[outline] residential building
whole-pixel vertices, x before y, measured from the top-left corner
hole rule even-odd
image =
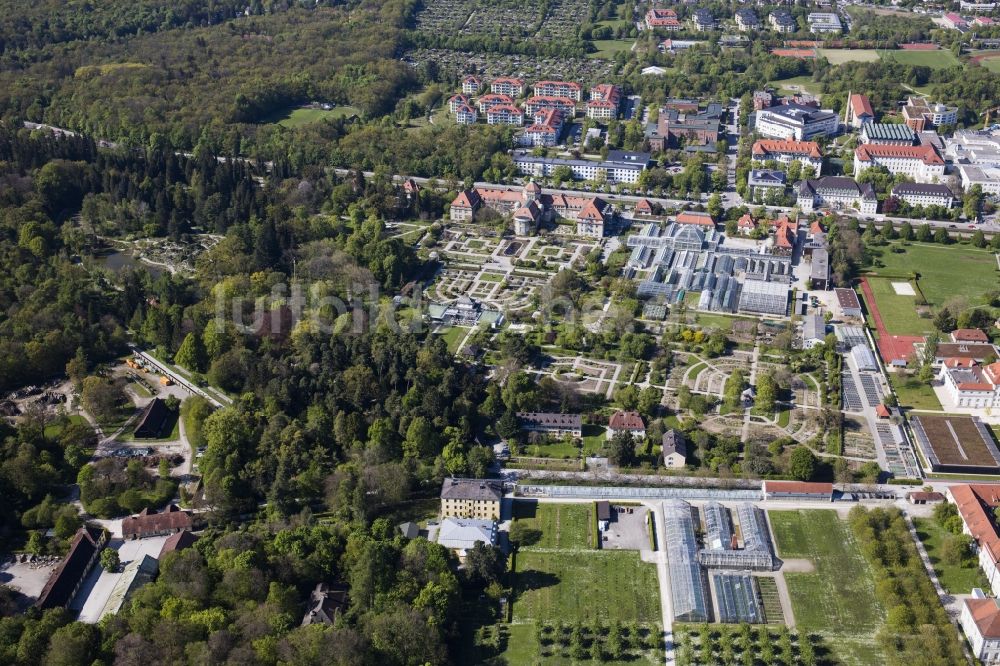
[[[540,111],[551,109],[559,110],[566,118],[571,118],[575,115],[576,107],[576,103],[570,98],[566,97],[532,96],[526,100],[524,107],[527,114],[534,114]]]
[[[191,529],[193,525],[191,514],[174,504],[170,504],[167,508],[160,512],[147,508],[135,516],[126,517],[122,522],[121,530],[123,538],[132,539],[156,536],[168,535]]]
[[[963,600],[961,604],[960,623],[972,649],[972,653],[979,662],[985,665],[1000,664],[1000,602],[995,598],[987,597],[979,588],[972,590],[972,597]]]
[[[334,625],[339,617],[349,609],[349,592],[346,585],[331,585],[324,582],[319,582],[310,594],[307,611],[303,618],[300,626],[307,626],[315,624]]]
[[[768,20],[773,30],[779,33],[791,33],[798,31],[798,25],[791,13],[786,9],[778,9],[770,13]]]
[[[533,87],[533,92],[535,96],[546,97],[556,97],[569,98],[580,102],[582,98],[582,88],[580,84],[575,82],[559,81],[546,81],[538,81]]]
[[[737,229],[740,234],[746,236],[750,235],[756,228],[757,224],[753,217],[750,213],[744,213],[737,221]]]
[[[679,31],[682,27],[674,10],[654,7],[648,10],[645,16],[644,22],[647,29],[652,30]]]
[[[476,109],[470,105],[460,105],[455,111],[455,119],[458,124],[463,125],[471,125],[477,123],[478,115]]]
[[[947,27],[964,32],[969,26],[967,21],[960,15],[953,12],[949,12],[942,15],[941,22]]]
[[[768,198],[772,193],[779,196],[784,194],[786,187],[786,174],[782,171],[762,169],[754,169],[749,172],[747,186],[752,200],[758,203]]]
[[[521,145],[530,146],[542,146],[551,147],[557,144],[563,128],[563,114],[560,110],[553,108],[545,108],[531,114],[533,122],[519,135],[518,139]]]
[[[470,100],[465,94],[457,94],[448,99],[449,110],[452,114],[456,113],[458,108],[462,106],[466,106],[470,105]]]
[[[809,31],[816,34],[838,33],[842,32],[842,24],[837,14],[830,12],[813,12],[808,14],[807,18],[807,22],[809,26]]]
[[[96,525],[86,524],[76,532],[70,546],[69,551],[49,577],[34,605],[41,610],[68,607],[75,597],[86,578],[97,562],[100,554],[108,542],[109,534],[104,528]]]
[[[450,517],[473,518],[489,520],[500,520],[500,507],[503,494],[502,482],[497,480],[457,478],[446,478],[443,483],[440,496],[441,500],[441,517]]]
[[[706,31],[714,29],[716,25],[715,19],[710,10],[703,8],[699,8],[694,11],[692,18],[692,23],[696,31]]]
[[[517,107],[512,105],[498,105],[488,109],[486,113],[487,119],[487,123],[491,125],[505,125],[522,126],[524,117],[523,111]]]
[[[845,124],[849,125],[856,128],[860,128],[867,123],[874,121],[875,117],[870,101],[866,95],[858,94],[850,94],[847,102],[845,113]]]
[[[643,216],[648,217],[654,215],[653,205],[646,199],[640,199],[635,205],[633,212],[635,216]]]
[[[608,439],[621,432],[627,432],[637,439],[641,439],[645,437],[645,425],[641,416],[637,411],[628,411],[618,410],[610,417],[607,432]]]
[[[912,128],[904,124],[875,123],[871,122],[862,125],[859,134],[859,142],[863,144],[872,144],[906,146],[911,146],[917,143],[917,137]]]
[[[491,520],[449,517],[442,521],[438,532],[437,543],[458,553],[460,559],[465,557],[468,551],[474,548],[477,543],[493,546],[497,545],[498,530],[496,520]]]
[[[488,94],[480,97],[477,102],[478,109],[480,113],[485,113],[492,108],[499,106],[514,106],[514,100],[511,96],[502,94]]]
[[[813,167],[817,175],[821,173],[822,167],[822,156],[818,144],[813,141],[773,140],[757,140],[752,147],[752,158],[754,162],[764,162],[772,160],[786,165],[794,161],[799,161],[803,166],[808,165]]]
[[[826,176],[818,179],[803,180],[799,185],[797,200],[797,204],[803,212],[810,213],[817,209],[824,208],[838,209],[849,208],[857,209],[863,215],[875,215],[877,211],[877,199],[871,184],[867,183],[859,185],[854,179],[843,177]]]
[[[516,98],[523,96],[525,89],[524,81],[520,79],[508,77],[503,77],[492,80],[490,86],[491,93],[496,94],[507,95],[511,97]]]
[[[934,147],[930,145],[904,146],[873,144],[862,144],[855,149],[854,162],[854,175],[859,175],[864,169],[880,166],[886,168],[892,175],[902,175],[912,179],[918,183],[935,183],[944,177],[945,163]]]
[[[539,432],[560,437],[567,434],[576,437],[582,437],[582,417],[578,414],[547,413],[529,412],[517,412],[520,429],[530,432]]]
[[[469,75],[464,77],[462,83],[462,92],[466,95],[477,95],[483,88],[483,83],[482,79],[474,75]]]
[[[941,206],[950,209],[954,204],[954,196],[949,187],[942,184],[907,183],[896,184],[891,191],[891,196],[906,202],[912,206]]]
[[[958,165],[958,169],[961,180],[963,191],[967,192],[976,185],[980,186],[984,194],[991,195],[996,195],[1000,194],[1000,167],[983,167],[968,165]]]
[[[590,99],[587,105],[587,115],[589,118],[608,121],[616,118],[621,99],[621,90],[618,86],[610,84],[601,84],[590,89]]]
[[[662,438],[662,454],[665,467],[673,469],[683,468],[686,464],[687,448],[686,438],[682,432],[674,429],[669,429],[664,434]]]
[[[829,136],[837,133],[839,129],[839,116],[831,110],[821,110],[797,104],[784,104],[757,111],[754,130],[761,136],[778,139],[793,139],[801,141],[820,136]]]
[[[609,183],[637,183],[639,176],[649,163],[650,159],[649,153],[632,152],[612,150],[603,162],[576,159],[552,157],[537,157],[526,151],[514,151],[513,160],[518,169],[523,173],[537,177],[549,177],[558,166],[566,166],[570,168],[575,179],[592,181],[603,178]]]
[[[951,107],[938,103],[930,103],[924,98],[910,96],[902,110],[905,124],[918,133],[930,127],[939,127],[943,125],[953,125],[957,123],[958,107]]]
[[[104,616],[117,614],[138,589],[154,580],[158,572],[158,560],[147,553],[125,565],[100,613],[99,618],[103,620]]]
[[[793,254],[798,235],[798,223],[789,219],[787,216],[782,216],[775,222],[774,229],[774,243],[771,249],[771,253],[781,255],[789,256]]]
[[[965,358],[947,358],[941,365],[940,377],[943,386],[955,406],[962,408],[989,409],[1000,407],[1000,362],[994,362],[982,368],[976,360]]]
[[[836,288],[835,292],[841,312],[846,317],[852,317],[861,318],[863,314],[860,301],[857,294],[853,289],[843,288]]]
[[[760,30],[761,26],[759,18],[753,9],[744,8],[738,9],[735,13],[735,19],[738,30],[745,32]]]

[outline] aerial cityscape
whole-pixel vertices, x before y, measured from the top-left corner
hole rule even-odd
[[[996,2],[599,0],[116,0],[0,2],[0,666],[321,665],[951,666],[1000,663],[1000,7]]]

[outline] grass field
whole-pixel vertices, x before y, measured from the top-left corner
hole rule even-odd
[[[816,95],[819,91],[819,85],[813,81],[811,76],[805,75],[786,79],[769,82],[768,86],[777,88],[779,92],[786,93],[790,93],[802,91]]]
[[[54,439],[59,437],[67,425],[74,424],[86,424],[89,422],[82,415],[74,414],[70,414],[63,419],[59,419],[45,426],[43,432],[46,438]]]
[[[542,548],[555,548],[569,550],[590,550],[593,537],[592,532],[595,527],[593,517],[595,509],[593,503],[565,504],[553,504],[528,501],[515,501],[513,507],[515,520],[526,524],[529,528],[541,531],[541,538],[531,547]]]
[[[454,353],[458,351],[458,346],[469,332],[470,331],[466,328],[454,326],[440,333],[442,338],[446,343],[450,352]]]
[[[514,622],[529,622],[538,619],[570,623],[579,622],[590,624],[598,622],[609,623],[614,620],[652,624],[660,620],[658,585],[655,566],[641,562],[638,553],[621,551],[543,552],[522,549],[516,557],[515,599],[513,609]]]
[[[931,51],[891,50],[881,50],[877,53],[882,59],[895,61],[904,64],[914,66],[925,66],[934,69],[941,69],[962,65],[956,57],[950,50],[939,49]]]
[[[597,51],[587,54],[587,57],[594,58],[609,59],[613,59],[617,53],[630,51],[634,44],[634,40],[628,39],[615,39],[611,40],[596,40],[592,42]]]
[[[316,108],[296,108],[283,111],[269,118],[264,122],[276,123],[284,127],[293,128],[335,118],[356,116],[362,114],[359,109],[349,106],[340,106],[327,110]]]
[[[882,611],[873,593],[875,581],[870,567],[854,543],[848,525],[831,510],[804,510],[800,511],[773,511],[769,513],[779,557],[808,559],[815,565],[815,571],[810,573],[784,573],[798,630],[822,635],[837,661],[846,665],[881,664],[883,660],[874,641],[874,636],[884,620]]]
[[[890,372],[890,381],[899,401],[900,406],[921,410],[941,411],[942,407],[932,387],[914,378],[902,378]]]
[[[819,55],[825,58],[833,65],[838,65],[850,62],[873,62],[879,60],[879,51],[872,49],[818,49]]]
[[[988,590],[988,583],[975,561],[965,565],[950,565],[941,561],[940,554],[941,544],[944,538],[948,533],[932,519],[914,517],[913,521],[920,539],[928,553],[936,574],[943,587],[952,594],[968,594],[974,586]]]
[[[985,58],[979,61],[979,64],[990,71],[996,73],[1000,73],[1000,56],[996,57]]]
[[[920,317],[917,311],[916,297],[897,294],[892,286],[892,282],[906,281],[897,279],[883,278],[877,278],[869,276],[868,281],[874,295],[885,326],[890,334],[899,335],[922,335],[930,333],[933,329],[932,319]],[[874,322],[869,318],[869,326],[874,329]]]
[[[940,307],[957,294],[968,297],[971,304],[981,303],[983,294],[996,288],[999,280],[995,256],[992,252],[965,245],[944,245],[921,243],[909,243],[903,253],[890,252],[888,247],[883,250],[879,258],[884,266],[875,271],[889,271],[897,273],[915,272],[919,274],[919,286],[931,307]],[[891,320],[887,313],[883,310],[884,319]]]

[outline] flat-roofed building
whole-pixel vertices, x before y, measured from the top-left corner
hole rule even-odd
[[[793,103],[775,106],[760,110],[756,114],[755,131],[762,136],[777,139],[793,139],[799,141],[807,140],[819,136],[828,136],[836,134],[839,129],[839,116],[831,110],[824,110]]]
[[[837,14],[830,12],[813,12],[807,15],[807,22],[809,26],[809,31],[816,34],[838,33],[842,32],[842,24]]]
[[[853,289],[843,288],[838,288],[834,290],[837,301],[843,315],[849,317],[862,317],[863,315],[861,304],[857,294]]]

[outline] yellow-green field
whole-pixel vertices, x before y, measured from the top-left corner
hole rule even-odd
[[[840,65],[849,62],[873,62],[879,60],[879,51],[872,49],[818,49],[818,52],[821,57],[826,58],[832,65]]]

